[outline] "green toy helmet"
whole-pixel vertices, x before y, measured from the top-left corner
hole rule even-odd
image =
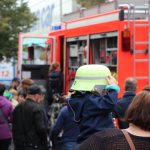
[[[111,75],[111,73],[108,67],[107,67],[103,65],[93,64],[89,64],[91,65],[84,65],[78,68],[76,74],[74,81],[71,87],[71,90],[80,91],[97,91],[103,89],[104,89],[104,88],[108,83],[106,79],[106,77]]]

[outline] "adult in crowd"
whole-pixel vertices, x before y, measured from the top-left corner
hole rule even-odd
[[[20,79],[18,77],[14,77],[10,85],[10,88],[8,89],[13,89],[17,90],[19,86],[20,82]]]
[[[29,78],[24,78],[26,79],[21,80],[21,84],[19,85],[18,90],[23,90],[27,95],[27,91],[30,86],[34,84],[34,81],[33,80]]]
[[[71,117],[71,115],[69,113],[67,106],[64,106],[60,111],[60,112],[56,121],[56,122],[52,128],[51,133],[51,134],[50,138],[53,144],[54,149],[57,150],[73,150],[73,149],[75,146],[77,141],[77,137],[79,134],[79,128],[77,124],[78,123],[75,123]],[[58,142],[58,137],[61,132],[62,134],[62,135],[59,141]],[[59,146],[57,149],[56,147],[59,145]]]
[[[124,89],[125,91],[123,95],[122,99],[118,100],[117,104],[115,108],[114,113],[115,118],[119,119],[118,120],[118,122],[119,128],[124,129],[129,127],[129,124],[126,122],[124,120],[125,113],[128,107],[132,101],[136,93],[137,85],[137,80],[134,78],[128,78],[125,80]]]
[[[88,137],[96,132],[107,129],[108,128],[114,128],[114,125],[112,117],[112,112],[117,102],[117,92],[119,92],[118,82],[112,77],[109,68],[103,65],[86,65],[79,67],[76,73],[75,79],[72,85],[71,90],[74,92],[68,100],[68,105],[75,122],[78,122],[80,129],[80,134],[78,137],[77,142],[80,143],[87,139]]]
[[[129,135],[129,138],[131,138],[131,142],[133,142],[133,148],[134,146],[136,150],[149,150],[150,148],[150,100],[150,86],[147,86],[140,92],[135,96],[132,102],[129,106],[125,116],[125,120],[129,123],[129,128],[125,129],[124,130],[125,133]],[[120,129],[111,129],[93,134],[92,136],[85,141],[77,148],[74,150],[127,150],[131,149],[130,145],[124,135],[122,130]]]
[[[62,73],[60,69],[60,64],[57,62],[55,62],[51,64],[48,75],[47,89],[45,98],[46,102],[44,102],[48,104],[46,108],[46,111],[48,115],[52,125],[53,124],[54,124],[56,120],[60,110],[61,106],[61,98],[63,86],[63,77]]]
[[[24,101],[25,101],[26,96],[26,92],[21,89],[19,90],[18,91],[18,103],[20,103]]]
[[[15,107],[13,114],[13,122],[12,127],[14,144],[15,146],[15,150],[48,150],[47,135],[48,130],[47,129],[47,119],[42,105],[41,104],[43,96],[40,87],[37,85],[32,85],[28,88],[27,92],[27,96],[26,100]]]
[[[47,91],[48,97],[47,97],[49,105],[51,105],[53,101],[53,97],[56,95],[60,95],[62,94],[63,84],[63,77],[62,73],[60,69],[60,64],[56,62],[51,64],[48,76],[48,89]]]
[[[10,122],[11,124],[12,118],[13,107],[11,103],[8,99],[3,96],[3,94],[5,90],[5,85],[1,83],[0,84],[0,150],[8,150],[9,146],[11,143],[12,135],[11,130],[9,124]]]

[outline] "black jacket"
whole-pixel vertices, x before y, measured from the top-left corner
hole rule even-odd
[[[53,102],[53,97],[55,94],[60,95],[62,95],[63,89],[63,74],[59,71],[53,71],[49,73],[48,76],[47,86],[46,99],[48,104],[51,105]]]
[[[48,79],[49,89],[52,93],[53,94],[57,93],[61,94],[62,92],[62,83],[63,81],[62,80],[63,76],[61,72],[59,71],[54,71],[50,73],[49,72]]]
[[[116,105],[114,114],[117,119],[118,117],[118,123],[120,128],[123,129],[128,128],[128,126],[129,126],[127,122],[123,121],[123,119],[125,115],[126,111],[128,107],[132,101],[135,95],[135,92],[130,91],[126,91],[128,92],[125,92],[121,100],[118,100],[117,105]]]
[[[46,144],[47,146],[47,122],[45,113],[43,108],[41,104],[35,102],[30,99],[27,99],[26,101],[22,103],[17,106],[16,107],[13,113],[13,127],[12,125],[13,137],[14,143],[16,147],[23,146],[32,148],[41,147],[36,150],[43,150],[43,146],[44,148]]]
[[[107,93],[108,94],[103,96],[101,95],[95,94],[88,92],[81,94],[83,93],[76,93],[69,98],[67,102],[68,102],[68,106],[70,113],[74,118],[74,122],[78,122],[80,130],[80,134],[78,137],[77,142],[80,143],[96,132],[104,130],[108,128],[114,128],[114,124],[112,118],[112,112],[116,104],[117,100],[117,92],[116,92],[113,90],[111,90],[111,91]]]

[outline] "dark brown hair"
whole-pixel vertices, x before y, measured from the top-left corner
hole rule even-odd
[[[134,98],[127,111],[125,116],[125,120],[129,123],[132,123],[142,129],[146,131],[150,131],[150,86],[145,86],[147,87],[144,87],[142,91],[137,94]]]

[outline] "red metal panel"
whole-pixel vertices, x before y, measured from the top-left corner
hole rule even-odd
[[[119,85],[121,89],[119,96],[122,96],[124,89],[123,87],[125,79],[129,77],[133,77],[134,76],[133,72],[134,68],[133,69],[134,63],[132,50],[128,51],[123,51],[122,48],[122,42],[121,33],[125,28],[126,30],[128,21],[120,21],[116,20],[118,21],[114,21],[97,24],[90,25],[77,28],[69,29],[58,31],[53,32],[49,35],[53,36],[57,36],[58,37],[64,35],[65,38],[76,37],[85,35],[98,34],[116,31],[118,31],[119,35],[118,36],[118,49],[117,56],[118,60],[117,65],[117,75],[119,83]],[[138,26],[138,28],[136,28],[137,34],[136,41],[143,41],[147,40],[147,29],[146,27],[142,29],[142,34],[141,31]],[[141,74],[140,68],[141,69],[142,67],[143,72],[147,72],[148,64],[146,63],[139,63],[136,65],[137,71],[137,75],[141,75],[143,76],[144,74]],[[70,84],[69,83],[69,79],[68,62],[68,56],[67,49],[65,50],[64,50],[66,54],[66,62],[64,62],[66,66],[65,75],[66,85]],[[60,46],[59,38],[57,38],[57,44],[56,48],[57,54],[56,55],[57,60],[59,60],[58,57],[60,54],[61,44]],[[138,83],[138,89],[140,89],[145,85],[147,84],[147,80],[139,80]],[[135,58],[145,59],[143,58],[147,57],[147,54],[139,54],[135,56],[137,57]],[[90,63],[93,63],[93,56],[91,47],[89,47],[90,51]],[[136,48],[140,50],[141,49],[146,49],[147,47],[147,45],[142,45],[144,46],[138,45]],[[129,30],[131,31],[131,42],[132,40],[133,30],[132,26],[132,22],[131,22]],[[66,86],[66,93],[69,89],[69,86]],[[75,20],[76,22],[87,18],[84,18],[82,19]],[[141,21],[137,23],[142,23],[146,23]],[[92,18],[94,17],[96,16],[92,16]],[[145,74],[146,76],[147,74],[147,73]]]

